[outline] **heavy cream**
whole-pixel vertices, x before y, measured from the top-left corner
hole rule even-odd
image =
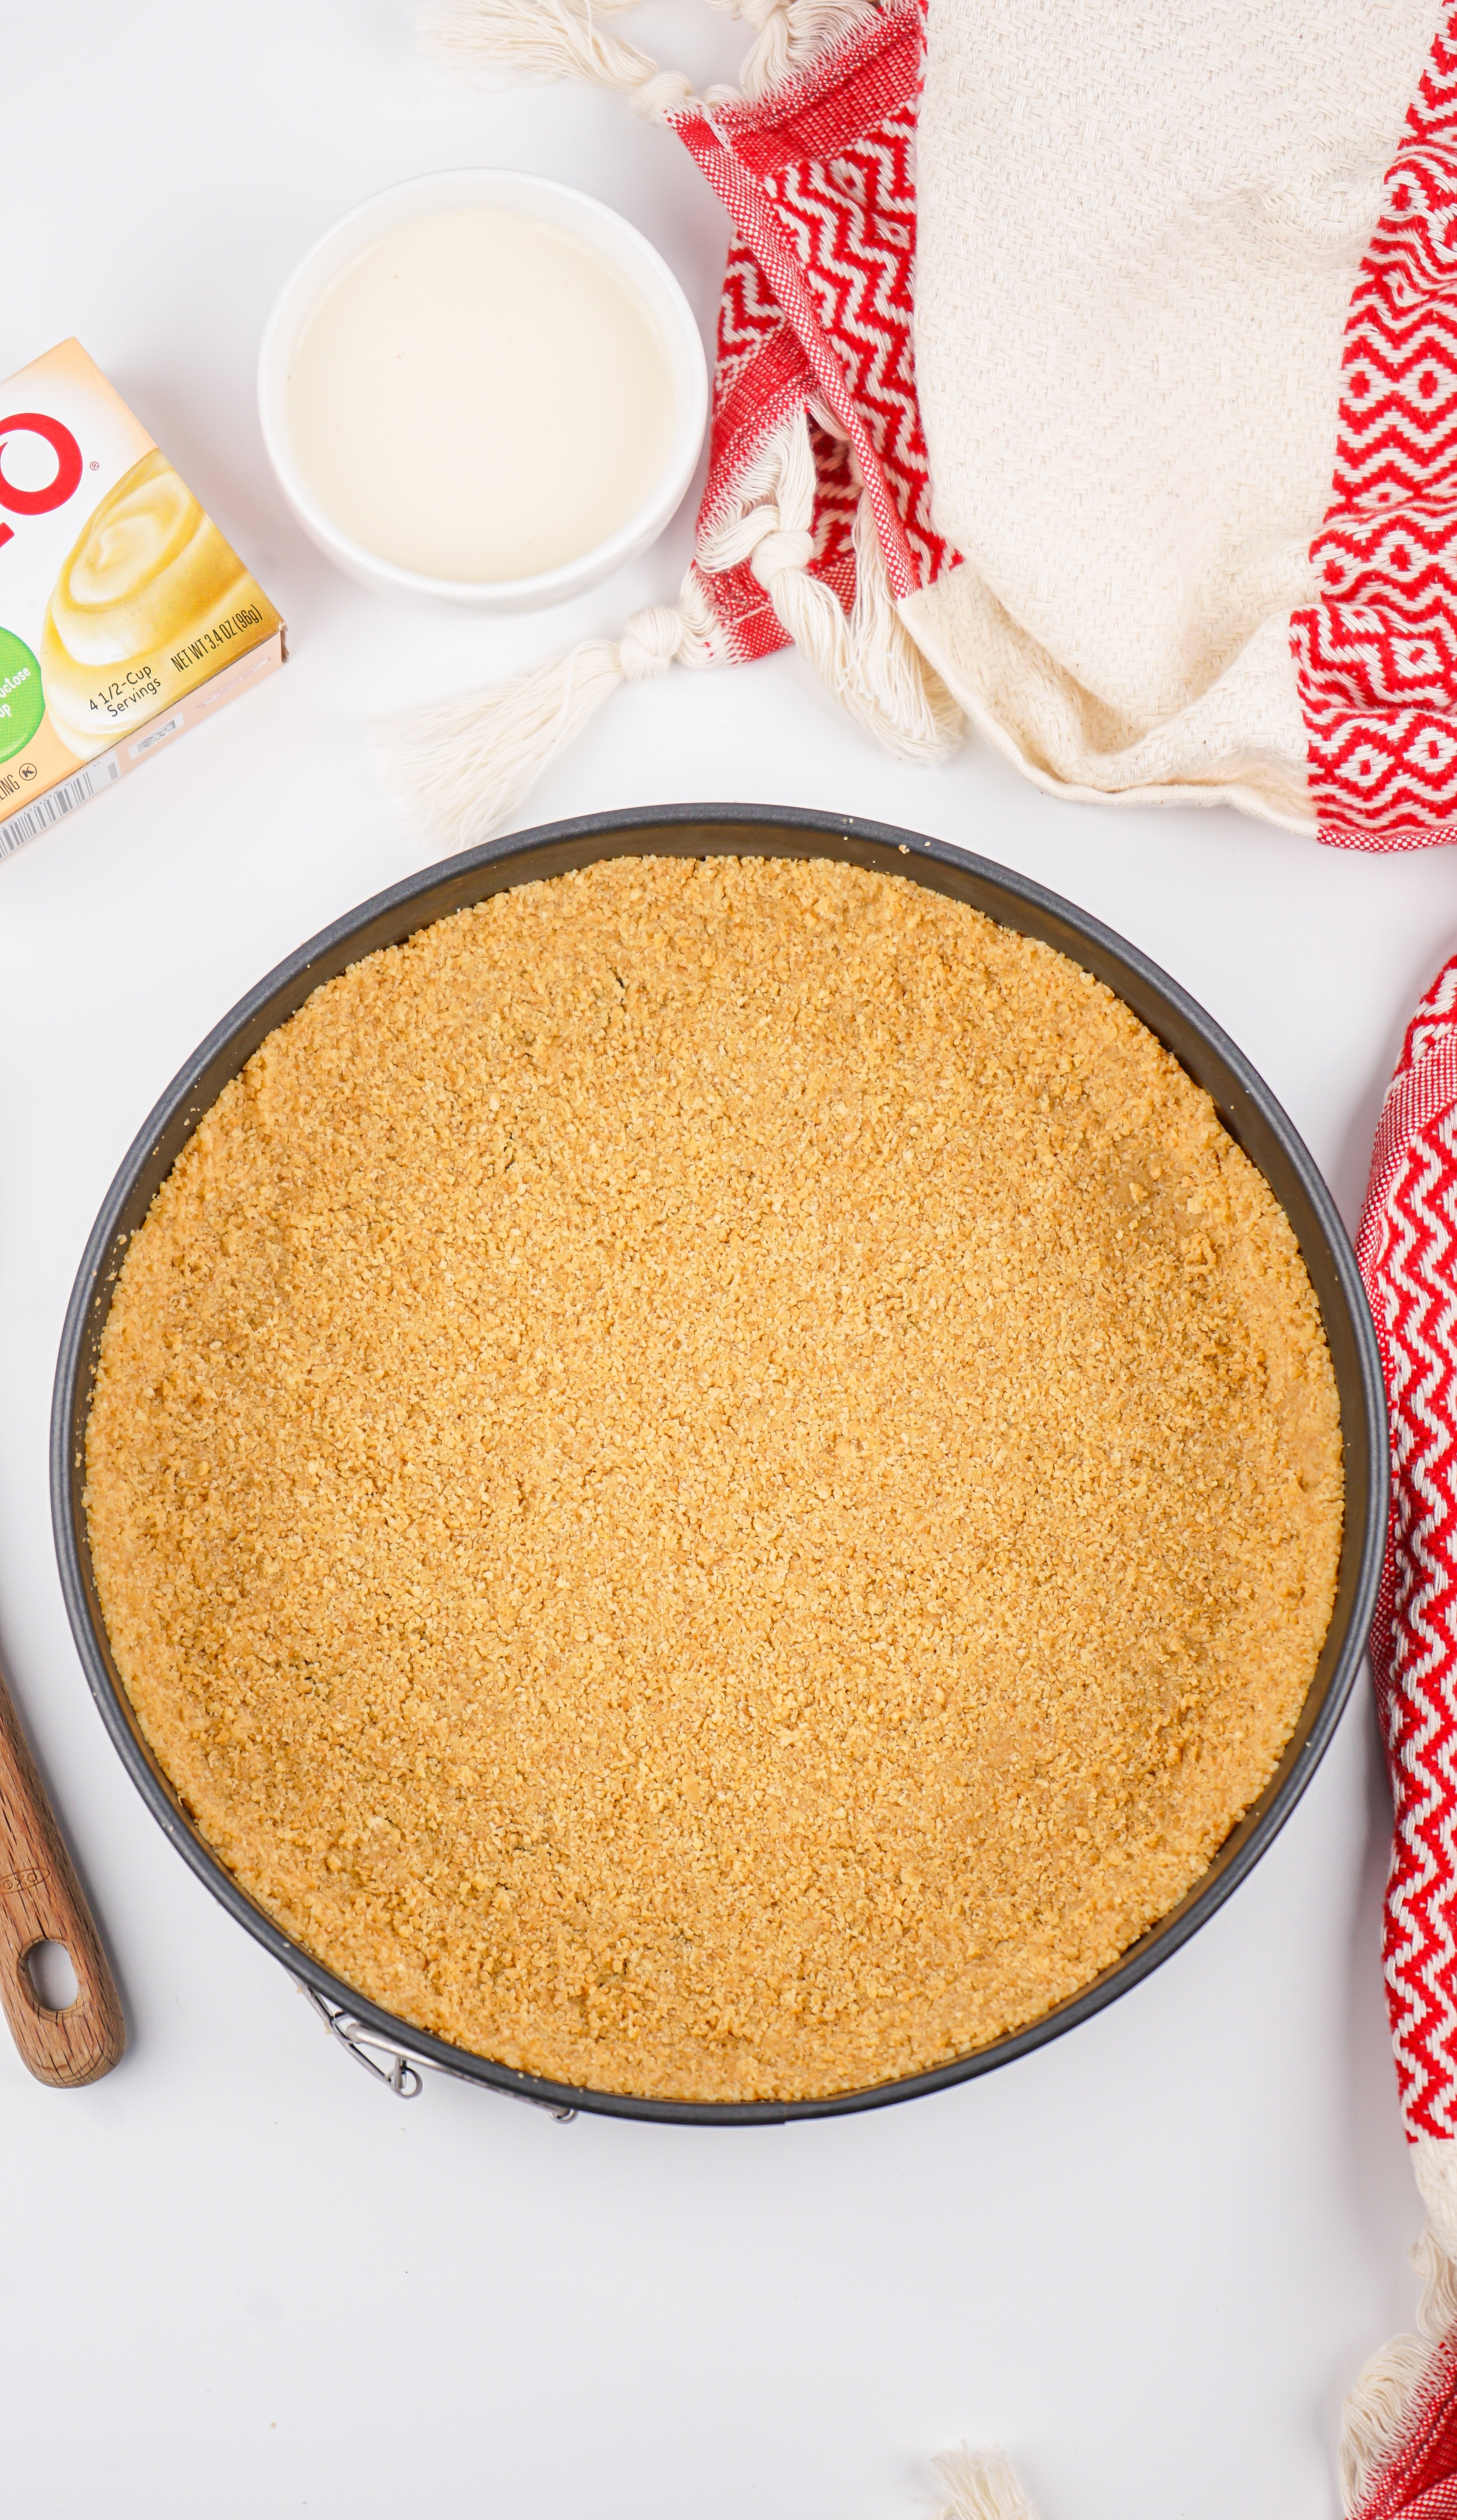
[[[481,205],[449,208],[411,219],[366,248],[330,284],[300,330],[289,367],[286,411],[295,459],[313,497],[342,532],[380,558],[425,576],[482,584],[534,576],[581,557],[625,524],[651,493],[670,449],[675,421],[673,370],[654,318],[615,267],[573,234],[528,213]]]

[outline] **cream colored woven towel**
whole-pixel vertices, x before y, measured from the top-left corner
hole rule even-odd
[[[1343,335],[1405,120],[1445,13],[1423,0],[932,0],[920,129],[916,358],[935,521],[963,562],[902,605],[904,618],[973,720],[1035,781],[1079,795],[1177,801],[1224,798],[1301,832],[1317,824],[1307,781],[1307,734],[1291,648],[1291,616],[1318,593],[1309,552],[1333,498]]]

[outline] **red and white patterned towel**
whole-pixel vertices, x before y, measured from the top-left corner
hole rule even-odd
[[[1372,1659],[1397,1816],[1386,1914],[1385,1964],[1401,2100],[1408,2136],[1450,2141],[1457,2133],[1457,962],[1448,963],[1411,1019],[1378,1132],[1357,1250],[1381,1347],[1390,1420],[1392,1494],[1390,1534],[1372,1638]]]
[[[891,0],[763,104],[682,109],[673,124],[728,211],[734,226],[719,315],[710,471],[698,520],[702,537],[737,512],[744,475],[785,425],[808,413],[815,459],[814,556],[809,568],[832,586],[848,612],[855,593],[854,519],[862,492],[868,496],[890,593],[896,601],[933,582],[955,557],[931,523],[928,459],[915,386],[911,330],[917,235],[914,144],[922,77],[923,19],[917,0]],[[789,635],[749,563],[701,577],[706,598],[725,627],[729,655],[747,659],[787,644]],[[836,421],[833,437],[812,418],[817,404]]]
[[[1450,2269],[1457,2258],[1457,956],[1446,964],[1411,1018],[1378,1130],[1356,1250],[1381,1347],[1390,1424],[1392,1502],[1387,1553],[1372,1638],[1372,1659],[1396,1818],[1385,1912],[1384,1958],[1401,2109],[1431,2222],[1427,2245],[1429,2352],[1404,2339],[1378,2357],[1353,2393],[1347,2423],[1347,2508],[1370,2520],[1457,2520],[1457,2352]]]
[[[1293,637],[1308,744],[1308,781],[1325,841],[1368,850],[1408,849],[1457,839],[1457,569],[1452,556],[1457,494],[1457,11],[1444,10],[1385,187],[1383,211],[1361,267],[1344,338],[1332,503],[1310,552],[1321,580],[1318,601],[1293,614]]]

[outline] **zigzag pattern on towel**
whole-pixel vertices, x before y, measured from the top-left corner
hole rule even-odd
[[[1386,180],[1386,204],[1356,284],[1345,335],[1332,504],[1310,551],[1322,587],[1315,605],[1292,615],[1292,645],[1308,740],[1308,776],[1323,842],[1381,851],[1431,845],[1457,837],[1457,7],[1446,14],[1407,120],[1402,148]]]
[[[719,311],[710,468],[700,515],[701,533],[733,511],[754,456],[797,411],[811,407],[816,481],[812,568],[848,610],[854,595],[853,525],[862,486],[869,487],[891,572],[905,586],[930,583],[955,557],[931,525],[929,465],[914,381],[912,294],[916,235],[914,145],[920,90],[921,18],[917,0],[888,0],[888,6],[763,105],[685,112],[675,126],[736,221]],[[702,579],[733,656],[748,659],[787,644],[787,636],[748,564]],[[827,366],[857,437],[853,448],[832,417],[825,385]]]
[[[1408,2134],[1457,2138],[1457,963],[1454,957],[1414,1013],[1389,1098],[1356,1248],[1375,1320],[1389,1397],[1392,1472],[1392,1517],[1371,1646],[1395,1807],[1395,1825],[1386,1906],[1384,1958],[1401,2101]]]
[[[742,382],[751,445],[735,445],[727,468],[737,478],[757,444],[778,426],[782,414],[813,397],[813,382],[797,344],[751,253],[737,237],[731,242],[718,316],[714,383],[715,434],[737,438],[744,428],[730,429],[726,419]],[[847,565],[850,573],[844,599],[847,603],[853,587],[852,530],[857,494],[845,448],[816,431],[815,572],[827,575]],[[770,379],[762,353],[772,348],[782,379]]]
[[[932,584],[948,562],[951,549],[931,524],[929,460],[915,384],[912,324],[917,214],[914,160],[916,103],[912,101],[827,163],[797,162],[767,178],[765,187],[793,236],[825,329],[842,358],[848,380],[918,561],[922,585]]]
[[[769,339],[787,332],[784,316],[752,255],[736,236],[730,243],[718,311],[714,385],[715,408],[723,408],[746,371]]]

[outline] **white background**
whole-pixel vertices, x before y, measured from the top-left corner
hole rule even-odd
[[[572,2520],[906,2520],[926,2508],[928,2456],[965,2439],[1007,2443],[1045,2520],[1330,2520],[1339,2397],[1366,2354],[1415,2308],[1405,2253],[1421,2219],[1399,2134],[1377,1959],[1388,1810],[1364,1689],[1301,1807],[1256,1873],[1186,1952],[1099,2019],[1018,2065],[933,2100],[815,2127],[716,2133],[547,2117],[445,2085],[407,2107],[370,2085],[167,1847],[119,1768],[85,1690],[54,1574],[44,1468],[52,1368],[67,1296],[92,1216],[137,1125],[193,1045],[255,978],[326,921],[437,854],[376,790],[365,737],[380,712],[482,681],[674,591],[688,551],[689,510],[645,561],[563,613],[493,625],[416,609],[353,590],[293,529],[267,470],[254,414],[252,361],[268,302],[291,264],[333,217],[385,183],[457,163],[522,166],[592,188],[647,229],[711,325],[725,228],[686,153],[607,96],[468,93],[421,61],[400,0],[81,0],[5,13],[5,239],[0,377],[76,332],[287,612],[295,655],[286,671],[0,870],[0,1649],[116,1956],[133,2040],[121,2068],[89,2092],[43,2091],[0,2043],[0,2509],[32,2520],[381,2519],[406,2510]],[[1157,957],[1228,1026],[1283,1098],[1354,1221],[1376,1113],[1411,1001],[1457,941],[1457,869],[1449,851],[1378,861],[1334,854],[1219,812],[1141,813],[1054,803],[975,746],[941,773],[908,773],[840,720],[795,657],[625,691],[530,801],[530,821],[659,799],[756,798],[877,815],[995,856],[1068,892]],[[639,20],[648,49],[703,78],[731,72],[740,39],[685,0],[658,0]]]

